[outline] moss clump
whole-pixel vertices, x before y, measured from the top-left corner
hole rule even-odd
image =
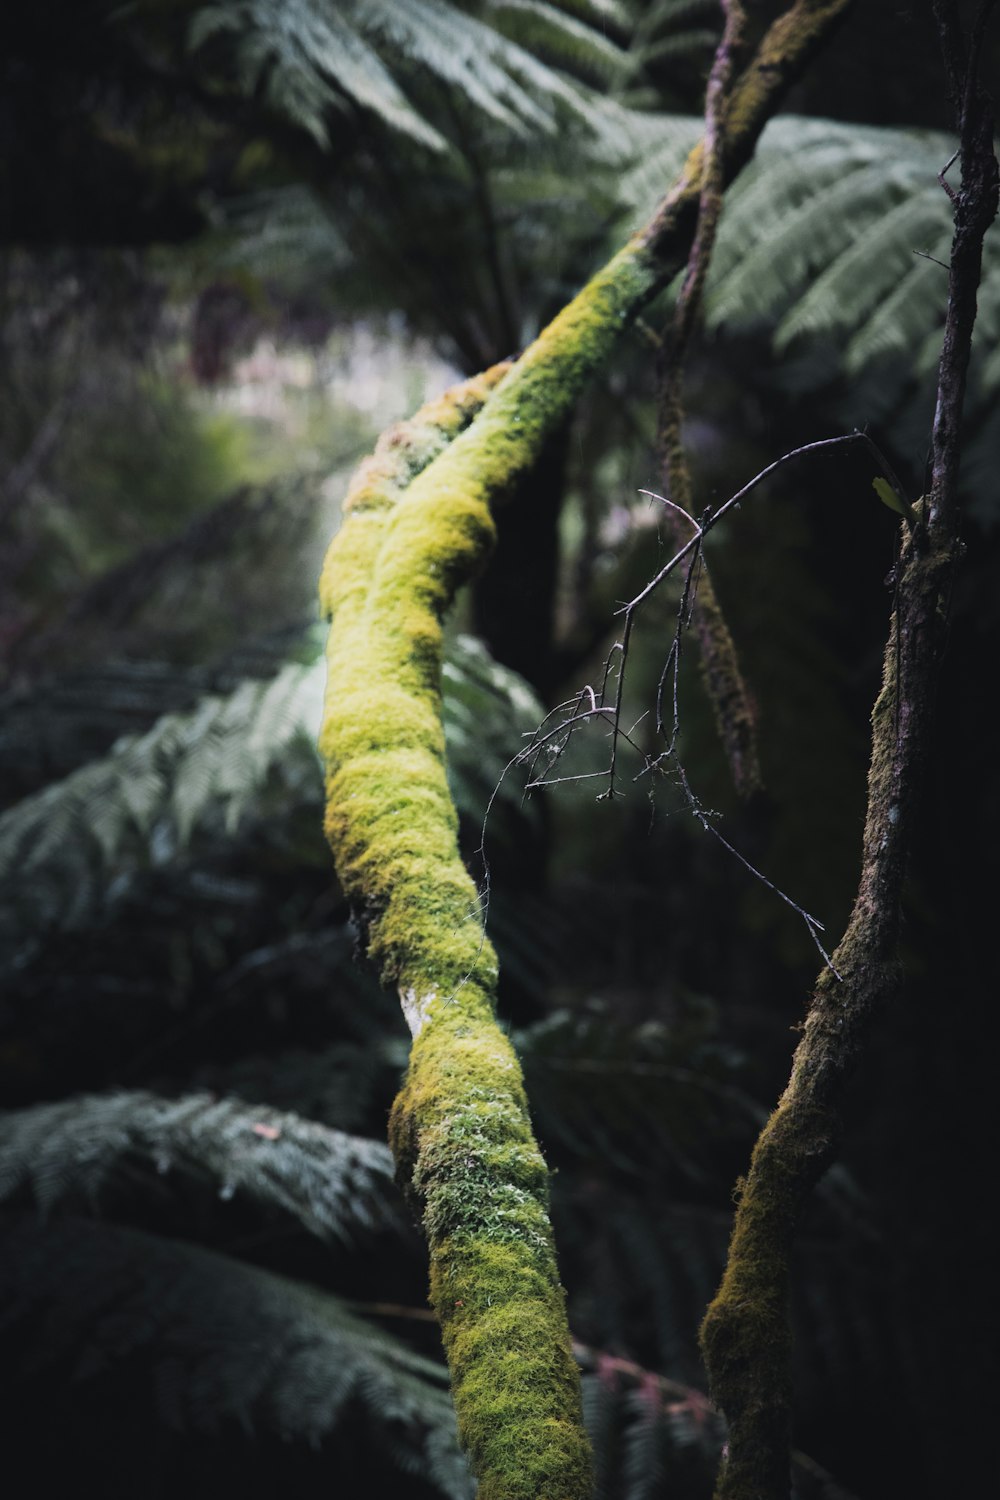
[[[519,1065],[492,1012],[498,966],[478,920],[478,896],[457,852],[457,820],[446,780],[440,708],[441,619],[456,586],[476,566],[493,540],[487,486],[470,493],[462,467],[419,494],[419,476],[435,472],[447,445],[502,376],[502,370],[461,389],[386,438],[351,487],[343,530],[330,551],[322,582],[323,605],[333,616],[327,698],[320,744],[329,770],[326,827],[346,891],[368,917],[371,954],[386,980],[398,984],[415,1039],[407,1080],[393,1108],[390,1135],[401,1179],[424,1224],[431,1252],[431,1296],[440,1318],[452,1372],[459,1427],[485,1497],[575,1500],[590,1493],[589,1456],[547,1212],[547,1172],[531,1131]]]
[[[369,922],[370,950],[386,981],[397,985],[415,1039],[407,1079],[393,1109],[390,1134],[402,1181],[423,1219],[431,1255],[431,1289],[451,1369],[459,1429],[485,1500],[584,1500],[591,1488],[589,1454],[546,1206],[546,1171],[532,1136],[519,1066],[493,1015],[497,960],[478,923],[478,895],[461,862],[446,775],[440,711],[441,622],[457,587],[480,566],[494,540],[491,506],[536,459],[624,328],[676,270],[701,180],[698,152],[646,231],[635,236],[556,318],[512,369],[496,369],[456,390],[383,439],[350,488],[343,527],[324,563],[320,598],[333,623],[321,747],[327,766],[327,831],[345,891]],[[775,60],[749,67],[727,126],[727,165],[748,154],[781,82]],[[805,29],[844,7],[846,0],[800,0],[791,10]]]

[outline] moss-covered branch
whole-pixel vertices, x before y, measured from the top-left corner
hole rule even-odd
[[[479,921],[477,893],[458,855],[456,817],[446,782],[440,706],[441,622],[456,590],[479,567],[493,540],[492,504],[535,460],[630,321],[682,264],[691,236],[702,174],[698,149],[652,221],[597,274],[511,369],[487,372],[386,437],[351,489],[344,524],[325,565],[321,596],[333,623],[322,747],[327,769],[327,831],[343,885],[367,931],[368,947],[386,982],[397,985],[414,1039],[406,1082],[394,1106],[389,1133],[402,1181],[422,1217],[431,1253],[431,1298],[441,1323],[460,1429],[485,1500],[580,1500],[590,1492],[589,1455],[548,1217],[546,1168],[533,1138],[519,1065],[494,1015],[497,961]],[[726,178],[749,157],[760,130],[804,58],[846,6],[848,0],[798,0],[770,30],[735,88],[726,123]]]
[[[711,1389],[729,1424],[729,1448],[716,1491],[717,1500],[785,1500],[789,1492],[789,1257],[802,1201],[837,1151],[846,1085],[874,1018],[898,983],[896,951],[909,830],[917,811],[922,767],[930,736],[936,681],[944,646],[947,602],[961,548],[957,534],[958,434],[975,311],[983,235],[997,213],[998,188],[991,108],[976,82],[974,49],[946,45],[960,35],[954,5],[938,0],[935,8],[944,15],[945,56],[957,51],[967,71],[960,87],[963,187],[957,195],[949,293],[933,438],[931,490],[903,525],[896,597],[884,658],[882,687],[874,706],[866,820],[858,893],[844,937],[816,987],[786,1089],[757,1141],[740,1195],[724,1278],[701,1329]]]
[[[548,1220],[546,1167],[533,1139],[519,1065],[493,1014],[497,960],[480,927],[477,892],[457,853],[457,821],[446,780],[439,700],[441,616],[461,573],[471,569],[491,538],[489,519],[459,505],[422,504],[418,516],[407,515],[421,472],[465,424],[504,371],[500,366],[457,390],[384,438],[350,490],[344,524],[324,572],[321,595],[334,620],[322,748],[329,768],[327,829],[343,882],[368,930],[370,952],[387,980],[397,984],[414,1041],[407,1081],[394,1107],[389,1133],[402,1182],[421,1215],[431,1249],[431,1298],[442,1326],[462,1435],[487,1497],[584,1496],[589,1490],[589,1454],[580,1419],[578,1386]]]

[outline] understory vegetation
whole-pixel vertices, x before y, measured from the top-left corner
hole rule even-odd
[[[429,462],[402,420],[523,349],[653,210],[702,134],[705,81],[722,27],[718,5],[697,0],[248,0],[87,4],[26,9],[15,22],[4,77],[0,348],[10,387],[0,421],[0,1319],[11,1468],[54,1496],[68,1461],[102,1497],[392,1491],[406,1500],[474,1496],[428,1286],[428,1254],[385,1142],[412,1043],[397,996],[365,953],[381,915],[336,881],[324,836],[322,555],[358,494],[394,464]],[[785,1080],[818,964],[816,938],[833,951],[858,883],[871,712],[897,579],[899,515],[879,504],[864,443],[801,454],[724,517],[704,548],[747,687],[760,779],[737,787],[693,643],[667,671],[689,599],[678,574],[637,615],[619,715],[629,734],[609,783],[607,720],[565,733],[617,661],[620,615],[674,552],[656,410],[674,285],[649,303],[495,508],[497,544],[445,625],[440,710],[460,852],[473,883],[463,948],[497,955],[496,1002],[547,1167],[551,1222],[600,1500],[709,1500],[727,1437],[709,1398],[697,1332],[725,1267],[736,1185]],[[987,863],[1000,820],[989,717],[998,625],[994,577],[1000,533],[1000,255],[987,236],[963,436],[964,562],[950,602],[948,655],[902,911],[902,995],[878,1025],[847,1101],[845,1146],[806,1206],[792,1261],[793,1495],[799,1500],[962,1494],[982,1462],[987,1333],[976,1305],[989,1251],[978,1218],[990,1145],[987,1004],[994,987]],[[786,453],[864,426],[906,498],[924,494],[953,220],[939,177],[956,147],[929,4],[852,12],[800,79],[728,191],[688,364],[683,431],[696,517]],[[361,638],[357,656],[374,734],[391,716]],[[664,722],[681,771],[651,776]],[[1000,58],[987,31],[983,77]]]

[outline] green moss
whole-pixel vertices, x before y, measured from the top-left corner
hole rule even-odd
[[[401,1180],[424,1225],[431,1253],[431,1292],[450,1364],[459,1427],[485,1500],[580,1500],[590,1492],[589,1455],[547,1211],[547,1171],[532,1134],[519,1065],[493,1014],[497,959],[480,926],[478,894],[458,855],[456,817],[447,785],[440,711],[441,621],[457,587],[480,566],[494,540],[491,505],[532,462],[628,321],[655,289],[659,269],[638,240],[621,252],[558,317],[515,367],[469,382],[384,438],[350,487],[343,529],[330,550],[321,583],[323,606],[333,617],[321,748],[327,765],[327,831],[344,889],[368,921],[369,951],[386,982],[397,984],[415,1038],[407,1078],[393,1109],[389,1132]]]
[[[487,396],[510,369],[509,362],[502,362],[424,406],[415,418],[395,425],[382,434],[371,457],[362,462],[355,474],[344,502],[344,517],[350,517],[353,525],[344,527],[328,550],[319,584],[321,606],[327,618],[352,600],[355,590],[367,591],[369,570],[382,538],[386,516],[407,486],[479,412]]]
[[[655,287],[656,270],[646,250],[630,245],[571,303],[512,370],[499,369],[454,392],[384,438],[351,485],[342,531],[330,549],[321,584],[323,606],[333,617],[321,748],[327,765],[327,832],[345,891],[367,918],[370,952],[386,982],[397,984],[415,1038],[407,1078],[393,1109],[389,1133],[402,1183],[422,1220],[431,1252],[431,1298],[440,1319],[451,1370],[458,1422],[485,1500],[580,1500],[590,1492],[589,1454],[548,1217],[546,1168],[533,1138],[519,1065],[493,1014],[497,968],[495,955],[480,926],[478,894],[458,855],[456,817],[447,785],[440,711],[441,621],[457,587],[479,567],[494,540],[491,505],[532,461],[630,318]]]
[[[440,714],[441,621],[456,589],[480,567],[494,539],[491,507],[535,460],[623,329],[676,268],[680,216],[692,208],[702,178],[698,152],[647,231],[634,237],[555,319],[515,366],[471,382],[385,437],[350,489],[343,528],[325,563],[320,593],[333,622],[321,748],[327,764],[328,808],[326,827],[343,885],[369,924],[369,950],[387,982],[397,984],[415,1038],[407,1078],[392,1111],[390,1136],[401,1180],[422,1218],[431,1253],[431,1291],[450,1363],[459,1429],[480,1482],[480,1500],[580,1500],[591,1492],[588,1451],[546,1208],[546,1173],[532,1136],[519,1066],[493,1015],[497,958],[479,926],[477,893],[461,862],[445,770]],[[774,84],[771,64],[748,72],[730,119],[737,154],[751,145]],[[792,9],[806,29],[844,0],[802,0]]]

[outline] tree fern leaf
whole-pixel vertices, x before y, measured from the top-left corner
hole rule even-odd
[[[623,1424],[620,1408],[621,1400],[617,1382],[609,1373],[600,1372],[582,1374],[581,1389],[584,1420],[594,1453],[595,1500],[612,1500],[616,1493],[614,1481],[618,1464],[618,1442]]]
[[[642,17],[642,24],[651,30],[667,27],[677,27],[682,21],[688,21],[695,16],[702,16],[717,11],[715,0],[652,0]]]
[[[633,140],[634,164],[622,173],[619,190],[622,203],[628,207],[631,223],[637,224],[647,216],[651,206],[662,195],[663,183],[671,180],[698,139],[702,129],[702,122],[676,115],[643,115],[637,111],[631,122]]]
[[[151,1378],[148,1420],[165,1422],[180,1433],[211,1434],[231,1424],[315,1445],[332,1439],[349,1406],[354,1421],[360,1413],[388,1453],[406,1452],[406,1467],[421,1474],[453,1500],[471,1500],[471,1485],[460,1455],[443,1369],[360,1319],[332,1295],[199,1248],[85,1220],[65,1220],[42,1225],[30,1217],[8,1217],[0,1241],[0,1319],[9,1361],[21,1345],[21,1382],[37,1382],[39,1400],[44,1400],[55,1375],[57,1385],[94,1378],[134,1381],[134,1359],[140,1357]]]
[[[985,274],[980,285],[977,301],[977,319],[976,326],[977,334],[980,338],[980,348],[995,351],[1000,342],[1000,256],[994,255],[987,265]]]
[[[571,15],[595,28],[602,28],[609,23],[626,33],[632,23],[632,17],[629,7],[624,0],[555,0],[555,5],[559,12]]]
[[[807,198],[779,221],[771,220],[766,231],[746,252],[732,272],[713,288],[709,302],[710,326],[735,319],[742,326],[769,321],[798,294],[814,275],[849,243],[857,232],[864,208],[871,217],[884,208],[885,171],[881,162],[870,166],[854,165],[823,193]]]
[[[995,393],[1000,386],[1000,344],[985,359],[981,368],[982,385],[985,392],[991,395]]]
[[[642,53],[642,60],[645,65],[661,62],[669,58],[685,56],[693,52],[712,52],[718,41],[718,32],[707,28],[693,28],[674,35],[664,37],[650,44]]]
[[[790,212],[811,200],[823,199],[849,175],[871,167],[874,171],[873,190],[865,197],[865,180],[854,182],[853,189],[836,197],[839,208],[859,233],[878,224],[887,204],[918,193],[937,205],[942,224],[947,221],[947,205],[936,182],[936,172],[950,150],[949,138],[935,134],[850,125],[798,117],[781,117],[767,126],[755,158],[728,194],[714,271],[715,284],[721,284],[742,259],[748,246],[760,240],[781,241]]]
[[[309,666],[289,665],[269,684],[247,681],[225,699],[211,695],[189,714],[167,714],[145,735],[120,741],[108,757],[79,769],[61,782],[15,805],[0,817],[0,884],[9,895],[19,919],[42,925],[57,921],[67,925],[68,905],[82,906],[68,864],[79,865],[80,850],[95,842],[106,864],[126,853],[142,862],[152,858],[151,830],[166,819],[173,830],[165,845],[171,855],[186,844],[196,825],[220,804],[224,812],[236,804],[236,821],[273,766],[280,764],[295,740],[309,745],[315,738],[322,663]],[[53,905],[51,887],[42,895],[41,870],[48,870],[62,894]],[[16,884],[17,869],[24,863],[33,872],[31,887]],[[305,721],[293,717],[294,708],[308,717]],[[253,734],[258,715],[263,725]]]
[[[601,30],[558,9],[546,0],[486,0],[484,11],[494,25],[512,40],[555,65],[573,70],[607,86],[623,74],[628,63],[627,54]]]
[[[194,52],[214,39],[234,37],[236,78],[246,93],[264,87],[271,102],[325,145],[328,141],[328,117],[350,102],[424,146],[440,151],[446,143],[439,130],[411,100],[405,80],[418,75],[434,77],[481,116],[512,132],[553,130],[555,104],[574,109],[586,120],[588,98],[560,69],[573,66],[608,76],[621,52],[597,27],[538,0],[515,0],[469,10],[446,0],[344,0],[335,6],[327,0],[239,0],[231,5],[203,4],[191,22],[190,44]],[[559,65],[552,68],[528,48],[541,44]]]
[[[624,1437],[622,1466],[623,1500],[651,1500],[661,1492],[665,1476],[664,1453],[665,1431],[655,1390],[651,1387],[641,1387],[628,1393],[625,1404],[633,1417]]]
[[[162,750],[176,762],[169,790],[170,811],[177,827],[178,842],[181,848],[188,846],[194,828],[205,809],[211,801],[219,770],[225,761],[228,748],[225,735],[220,726],[220,704],[218,700],[206,699],[185,724],[179,741],[173,745],[162,744]],[[253,696],[252,685],[247,684],[248,696]],[[235,696],[243,692],[241,687]]]
[[[913,259],[913,247],[922,243],[925,236],[940,233],[942,214],[936,201],[920,195],[906,198],[885,212],[875,226],[841,251],[815,280],[802,298],[779,323],[774,336],[775,349],[781,351],[803,334],[852,331],[909,269]]]
[[[12,947],[44,929],[80,926],[94,920],[107,896],[111,874],[120,877],[132,869],[170,864],[205,835],[235,835],[249,817],[276,819],[282,803],[315,800],[318,830],[323,781],[315,745],[321,709],[325,665],[320,661],[288,664],[269,681],[246,680],[228,695],[210,694],[188,712],[166,714],[143,735],[120,739],[109,754],[0,813],[0,937]],[[543,711],[526,683],[494,662],[479,642],[459,636],[449,646],[444,669],[444,726],[460,811],[478,825],[509,761],[522,746],[518,731],[535,727]],[[492,836],[512,836],[536,810],[522,811],[520,788],[510,777],[493,803]]]
[[[408,63],[426,67],[482,112],[513,128],[552,129],[551,101],[557,99],[576,108],[583,108],[582,96],[562,77],[530,53],[478,19],[441,0],[413,0],[404,8],[389,0],[367,0],[374,29],[406,56]]]
[[[865,325],[854,336],[846,348],[844,363],[848,374],[856,373],[873,360],[896,354],[905,356],[910,353],[915,329],[923,322],[919,311],[930,301],[943,309],[946,288],[941,287],[942,271],[932,261],[916,257],[914,264],[900,280]],[[935,253],[942,247],[939,242],[935,247]]]
[[[391,1157],[385,1145],[305,1120],[297,1115],[200,1093],[169,1100],[142,1091],[85,1097],[0,1116],[0,1200],[26,1191],[46,1214],[56,1208],[71,1211],[96,1206],[109,1182],[129,1163],[146,1160],[164,1178],[174,1170],[207,1173],[226,1199],[240,1193],[290,1213],[312,1234],[327,1239],[350,1240],[358,1228],[388,1227],[394,1220]]]
[[[315,0],[287,0],[279,15],[275,0],[240,0],[235,4],[203,6],[192,18],[188,45],[195,51],[211,38],[230,33],[237,38],[237,64],[244,91],[251,92],[266,80],[269,99],[325,147],[329,140],[325,117],[327,110],[342,108],[344,95],[359,106],[372,111],[387,124],[436,151],[446,145],[439,133],[412,107],[375,50],[357,32],[339,10]]]
[[[779,157],[757,158],[746,170],[729,191],[720,227],[720,239],[713,258],[712,279],[714,288],[724,286],[727,278],[741,263],[746,252],[760,240],[775,234],[775,228],[794,209],[814,193],[820,193],[840,180],[846,171],[859,170],[863,163],[846,161],[841,142],[824,143],[807,152],[809,167],[807,176],[798,153],[793,152]]]

